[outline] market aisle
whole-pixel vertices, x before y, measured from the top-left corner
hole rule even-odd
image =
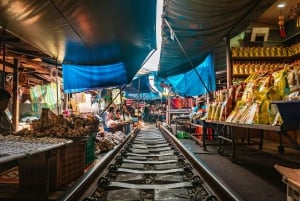
[[[214,172],[230,187],[238,193],[246,200],[253,201],[286,201],[286,186],[282,181],[282,176],[275,170],[274,166],[276,163],[284,166],[296,168],[300,168],[300,161],[297,163],[287,159],[283,154],[280,155],[276,153],[272,154],[270,153],[251,150],[251,152],[245,152],[238,155],[239,160],[235,163],[231,162],[229,156],[221,155],[217,154],[217,148],[215,145],[207,147],[208,151],[203,151],[202,147],[201,147],[193,141],[189,139],[181,139],[180,141],[200,160],[201,160]],[[298,150],[298,156],[300,159],[300,153]],[[266,142],[264,146],[268,146]]]
[[[221,155],[217,153],[217,146],[215,145],[207,146],[207,151],[203,151],[202,147],[194,141],[190,139],[179,139],[193,155],[194,154],[198,159],[202,161],[231,188],[247,201],[286,201],[286,186],[282,181],[282,176],[278,173],[274,167],[275,164],[279,164],[285,166],[293,168],[300,168],[300,161],[296,159],[300,157],[300,152],[295,150],[286,154],[279,154],[276,152],[277,148],[277,144],[266,141],[264,143],[264,147],[265,151],[258,151],[257,147],[247,148],[239,151],[238,160],[236,163],[231,162],[230,157],[225,155]],[[155,131],[156,130],[155,125],[149,124],[145,124],[143,129]]]

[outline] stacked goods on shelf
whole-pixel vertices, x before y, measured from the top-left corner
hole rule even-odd
[[[300,53],[300,44],[298,43],[296,44],[295,44],[290,47],[233,47],[231,48],[232,56],[233,57],[246,57],[244,58],[253,57],[291,57],[296,55]]]
[[[267,62],[269,63],[263,62],[252,61],[242,62],[237,61],[233,63],[233,75],[247,75],[259,72],[262,73],[272,71],[277,71],[281,69],[284,64],[284,62]]]
[[[185,97],[187,98],[179,97],[175,97],[170,99],[170,109],[178,109],[191,108],[193,105],[193,98],[189,98]]]
[[[216,93],[216,101],[208,105],[208,119],[213,120],[245,124],[256,124],[277,125],[282,123],[279,113],[276,107],[271,101],[299,99],[299,93],[300,87],[299,82],[300,68],[296,65],[291,65],[289,66],[285,65],[283,69],[275,71],[269,72],[251,74],[244,82],[237,86],[233,86],[229,89],[223,90]],[[226,104],[228,107],[228,99],[231,104],[229,105],[234,107],[231,112],[227,112],[228,116],[223,114]],[[226,99],[223,98],[224,90],[226,95]],[[221,106],[221,112],[220,109],[220,104]],[[228,110],[230,111],[230,106]]]
[[[300,42],[289,47],[232,47],[231,51],[233,59],[234,59],[233,64],[233,75],[239,76],[244,75],[248,75],[253,73],[262,72],[277,71],[281,69],[284,64],[291,63],[295,60],[300,53]]]

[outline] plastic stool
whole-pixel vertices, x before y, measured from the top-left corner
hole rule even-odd
[[[200,140],[202,140],[203,132],[203,127],[202,126],[198,127],[198,125],[195,130],[196,137]]]
[[[213,129],[211,128],[207,128],[207,138],[210,142],[211,141],[213,140]]]

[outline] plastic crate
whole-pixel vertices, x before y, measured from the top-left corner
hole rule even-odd
[[[56,189],[70,183],[78,178],[82,175],[84,174],[85,162],[85,141],[79,141],[67,145],[62,148],[59,149],[57,154],[56,161],[50,169],[51,169],[50,174],[50,178],[52,178],[50,181],[50,188],[55,189]]]
[[[178,137],[176,138],[182,139],[186,138],[190,138],[190,134],[184,131],[178,131],[176,135]]]
[[[85,149],[85,166],[87,166],[94,162],[95,158],[95,134],[90,134],[86,142]]]

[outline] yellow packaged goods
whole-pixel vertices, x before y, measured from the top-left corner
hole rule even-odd
[[[207,106],[207,119],[210,120],[212,119],[212,103],[208,103]]]
[[[268,124],[270,123],[269,119],[269,115],[268,111],[270,103],[271,102],[267,99],[262,99],[264,100],[259,101],[259,109],[258,113],[259,119],[257,123],[262,124]]]
[[[213,120],[214,119],[216,110],[217,104],[218,103],[214,102],[212,103],[211,104],[211,114],[210,119]]]
[[[222,103],[221,102],[217,102],[219,103],[216,103],[216,106],[213,118],[213,120],[219,120],[220,116]]]
[[[279,71],[277,71],[273,73],[274,81],[274,86],[278,87],[278,91],[281,98],[281,99],[290,93],[290,91],[287,78],[287,71],[286,66],[285,68]]]
[[[257,113],[258,105],[257,103],[253,103],[253,104],[248,106],[245,110],[243,114],[242,113],[238,121],[239,123],[248,124],[252,124],[257,122],[255,117]]]
[[[238,101],[235,107],[227,118],[226,121],[229,122],[236,122],[234,123],[238,122],[238,119],[243,112],[246,108],[246,105],[244,101],[240,100],[241,101]]]

